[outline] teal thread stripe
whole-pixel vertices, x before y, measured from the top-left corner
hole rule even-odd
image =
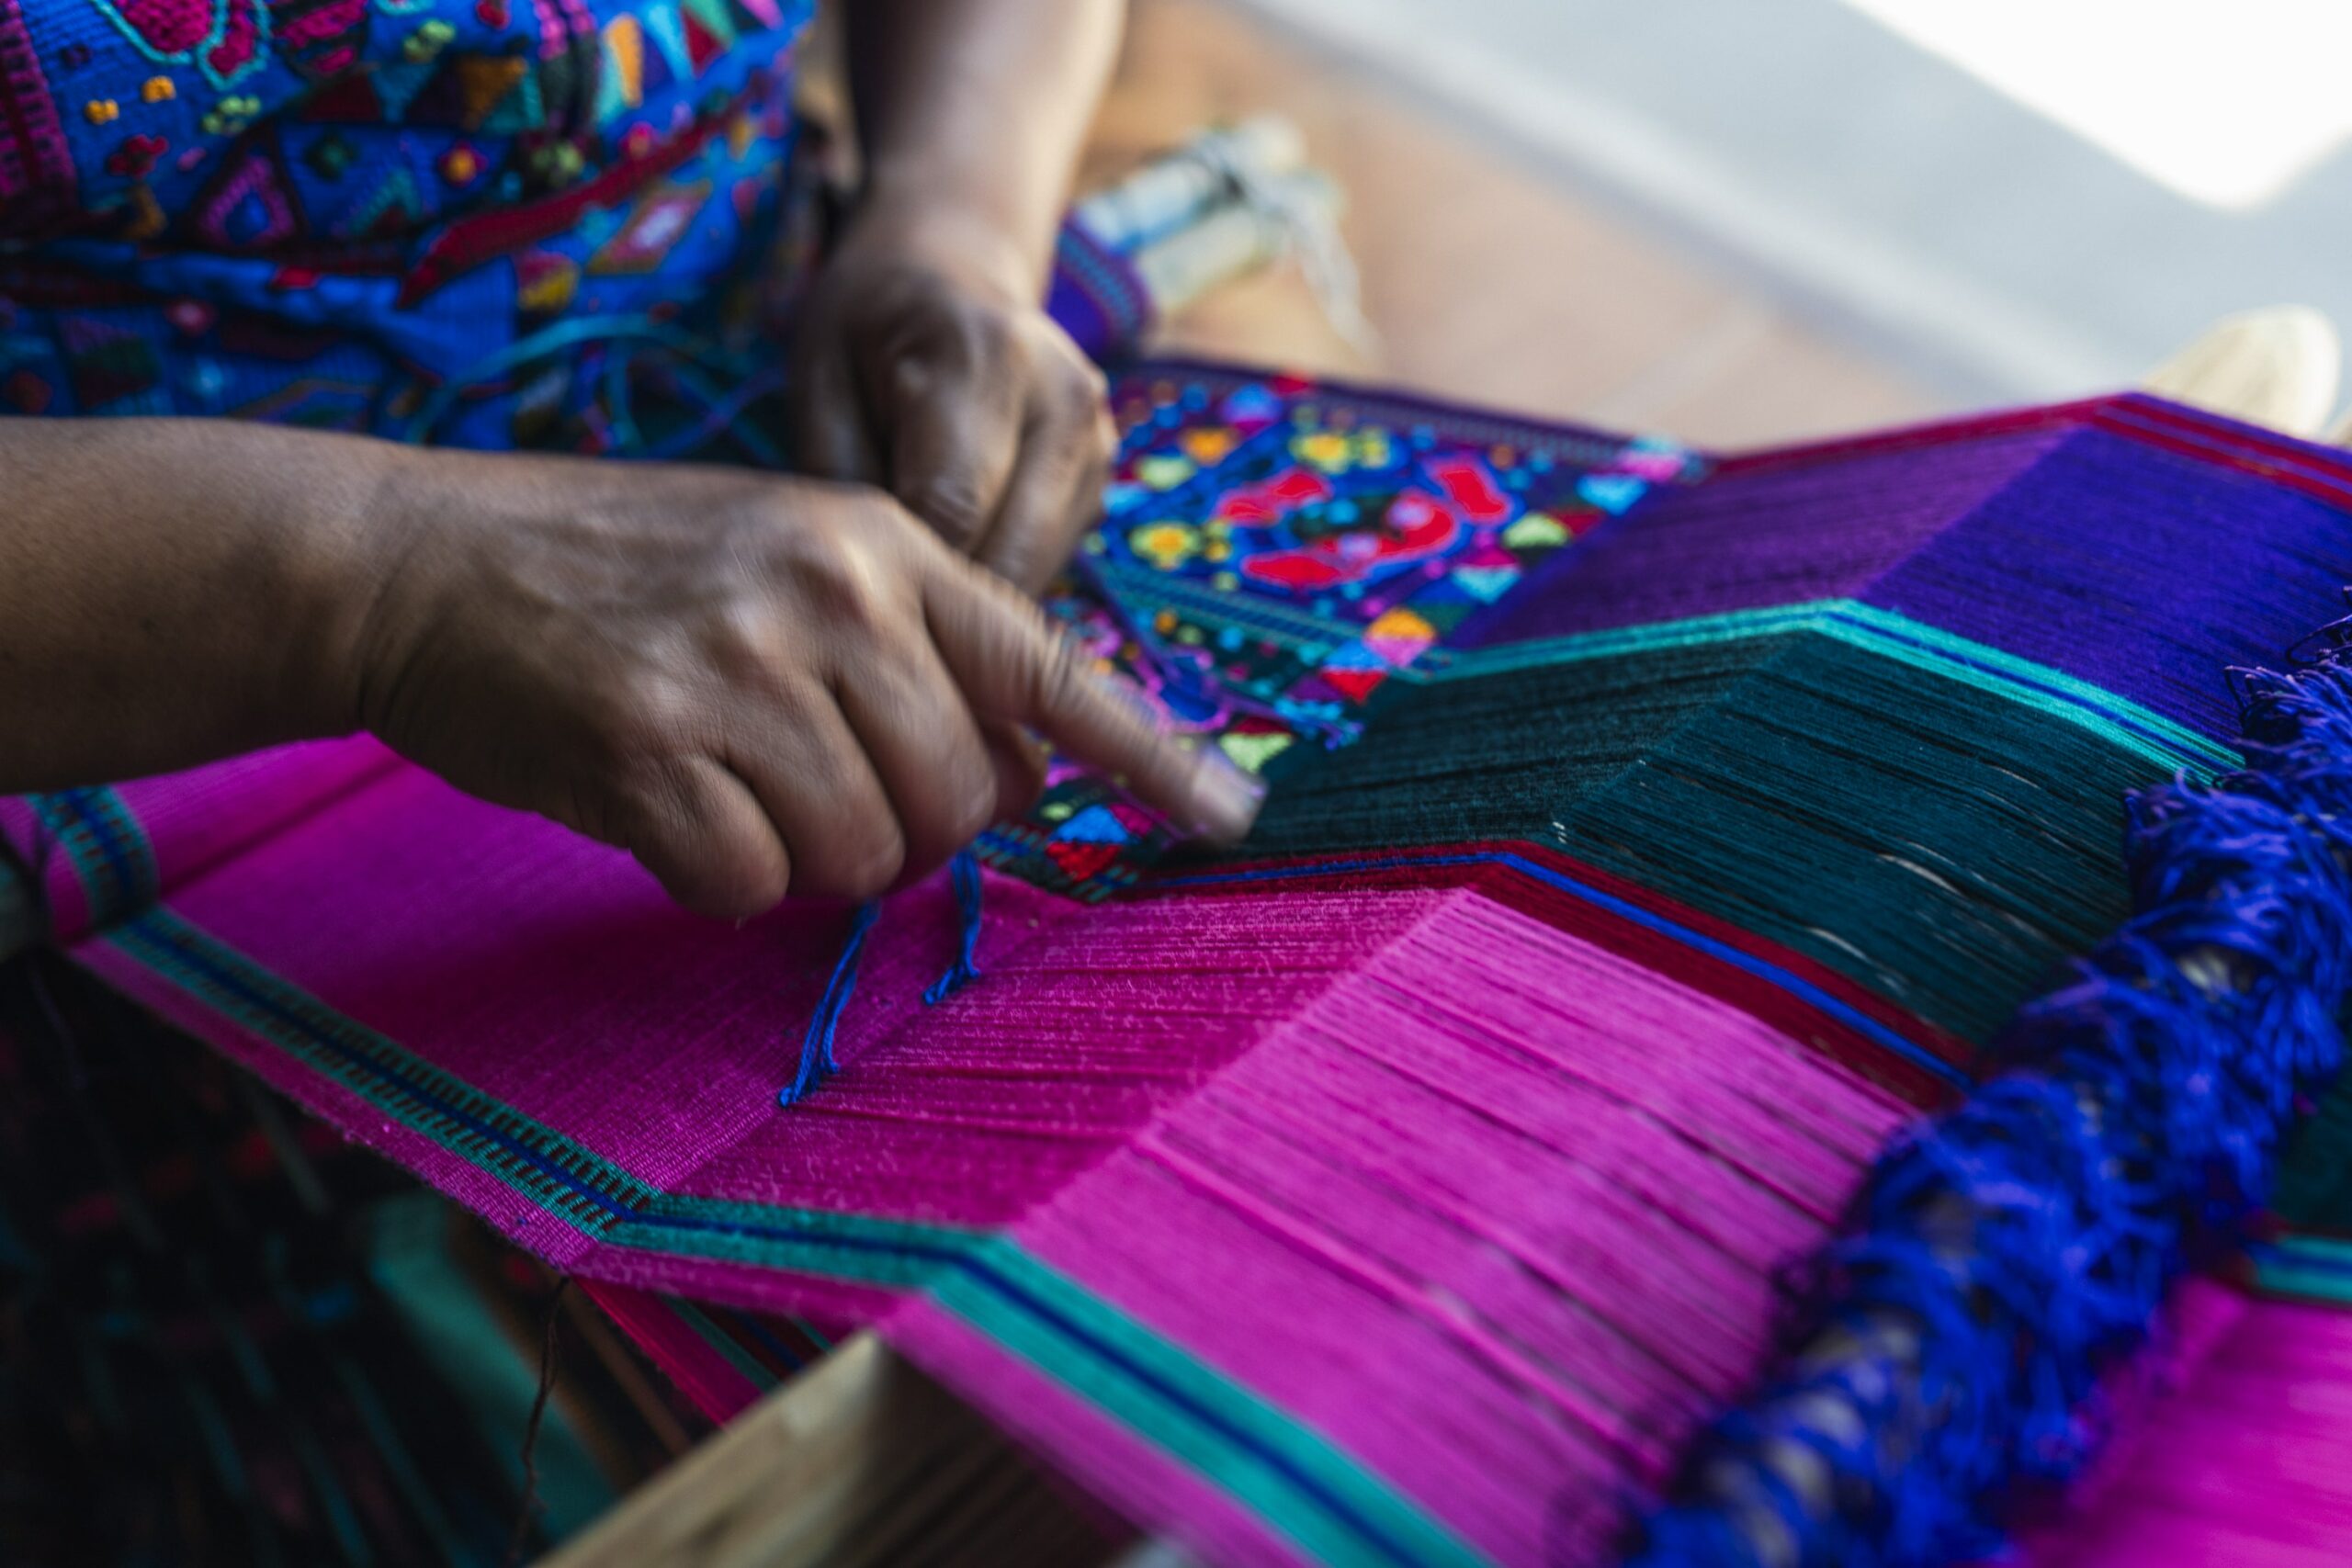
[[[104,786],[52,792],[32,797],[33,809],[64,852],[85,893],[90,928],[96,929],[121,919],[154,901],[161,883],[152,845],[135,816],[115,790]]]
[[[1007,1240],[989,1247],[985,1268],[950,1270],[927,1292],[928,1298],[984,1337],[1202,1476],[1316,1562],[1332,1564],[1405,1562],[1477,1568],[1491,1560],[1307,1426],[1088,1292],[1083,1286]],[[1052,1314],[1020,1310],[1022,1294],[1052,1301],[1061,1311]],[[1302,1473],[1320,1483],[1312,1492],[1296,1483]],[[1166,1397],[1171,1387],[1193,1396],[1181,1402]]]
[[[966,1227],[681,1194],[659,1193],[636,1214],[623,1217],[601,1236],[611,1245],[673,1256],[697,1258],[898,1290],[926,1287],[942,1270],[976,1254],[989,1234]]]
[[[259,966],[166,909],[155,908],[116,926],[104,936],[112,947],[168,980],[249,1033],[277,1045],[317,1073],[356,1093],[380,1111],[531,1196],[539,1204],[593,1235],[657,1196],[656,1190],[567,1138],[477,1090]]]
[[[109,933],[112,946],[240,1027],[338,1082],[579,1228],[610,1244],[676,1256],[698,1256],[877,1285],[927,1288],[951,1312],[1106,1414],[1324,1561],[1453,1568],[1485,1560],[1434,1518],[1324,1438],[1006,1239],[967,1229],[660,1193],[569,1140],[477,1092],[164,910],[153,910]]]
[[[682,1298],[669,1297],[666,1303],[682,1323],[754,1389],[763,1392],[776,1385],[778,1375],[751,1356],[741,1346],[691,1303]]]
[[[2352,1242],[2326,1236],[2290,1235],[2249,1248],[2256,1286],[2267,1292],[2339,1305],[2352,1305]]]
[[[1439,681],[1476,678],[1561,662],[1621,657],[1746,639],[1815,634],[2031,707],[2097,734],[2118,748],[2202,782],[2243,765],[2239,753],[2131,700],[2056,670],[1858,601],[1826,600],[1794,605],[1744,610],[1485,649],[1459,650],[1431,673]]]

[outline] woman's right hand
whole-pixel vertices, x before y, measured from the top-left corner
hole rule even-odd
[[[718,917],[752,915],[792,893],[867,897],[932,871],[989,822],[1027,808],[1043,775],[1029,732],[1109,773],[1190,832],[1228,840],[1247,831],[1261,791],[1213,747],[1191,749],[1157,731],[1137,697],[1057,637],[1034,602],[962,558],[880,491],[729,469],[439,452],[399,453],[375,485],[342,587],[359,604],[329,676],[349,719],[472,794],[537,812],[634,854],[682,904]]]

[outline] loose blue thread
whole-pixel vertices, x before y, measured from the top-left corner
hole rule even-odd
[[[787,1109],[795,1104],[840,1066],[834,1055],[834,1041],[839,1021],[855,987],[859,961],[868,934],[878,918],[879,901],[868,901],[857,907],[841,954],[804,1037],[798,1068],[793,1082],[779,1092],[778,1104]]]
[[[778,1105],[791,1108],[839,1068],[834,1044],[839,1023],[854,990],[863,949],[879,914],[879,901],[868,901],[856,909],[831,976],[805,1032],[798,1068],[793,1082],[778,1092]],[[937,1005],[979,977],[975,955],[983,917],[983,884],[977,857],[968,850],[959,852],[951,863],[951,875],[960,911],[959,950],[946,971],[922,994],[925,1005]]]
[[[945,972],[922,994],[925,1006],[936,1006],[980,976],[976,963],[976,950],[982,921],[982,884],[977,856],[968,849],[955,856],[950,870],[959,908],[961,925],[957,956]]]
[[[2203,789],[2184,781],[2129,801],[2125,852],[2135,916],[2020,1015],[2002,1043],[2011,1072],[1898,1141],[1878,1163],[1843,1235],[1794,1276],[1795,1348],[1746,1407],[1724,1416],[1688,1453],[1667,1505],[1640,1523],[1632,1560],[1641,1567],[1914,1568],[1994,1557],[2019,1502],[2080,1475],[2110,1419],[2100,1380],[2146,1342],[2171,1283],[2235,1244],[2264,1201],[2279,1144],[2344,1057],[2340,1016],[2352,985],[2352,625],[2337,622],[2301,670],[2236,672],[2248,768]]]

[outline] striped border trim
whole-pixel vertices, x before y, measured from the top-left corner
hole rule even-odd
[[[2004,411],[1792,446],[1769,448],[1719,457],[1713,466],[1724,474],[1754,474],[1843,459],[2007,436],[2095,429],[2204,464],[2259,476],[2341,510],[2352,511],[2352,456],[2138,391],[2048,406]]]
[[[2255,1287],[2265,1293],[2338,1306],[2352,1306],[2352,1238],[2289,1233],[2274,1240],[2249,1246],[2246,1256]]]
[[[471,1089],[169,912],[154,908],[106,934],[107,943],[251,1038],[293,1057],[594,1238],[617,1248],[706,1258],[884,1287],[922,1288],[1039,1372],[1104,1411],[1170,1459],[1233,1495],[1274,1527],[1324,1557],[1448,1568],[1483,1561],[1440,1521],[1313,1431],[1005,1238],[963,1228],[662,1193],[577,1144]]]
[[[87,924],[94,929],[117,921],[153,903],[160,892],[160,872],[152,843],[138,820],[116,790],[103,786],[54,792],[34,796],[31,803],[42,824],[64,852],[85,898]]]
[[[1431,682],[1475,679],[1553,664],[1616,658],[1678,648],[1801,635],[1818,635],[2051,715],[2085,729],[2169,772],[2184,771],[2201,783],[2243,765],[2238,752],[2146,707],[2079,678],[1859,601],[1840,599],[1716,614],[1457,652],[1429,671]]]
[[[539,1122],[522,1115],[272,974],[172,912],[158,906],[100,934],[102,940],[254,1038],[264,1040],[477,1168],[494,1174],[583,1232],[595,1235],[659,1197],[658,1190]]]

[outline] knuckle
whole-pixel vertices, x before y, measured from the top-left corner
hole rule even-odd
[[[908,488],[907,505],[952,543],[962,545],[977,535],[986,513],[987,500],[976,477],[967,471],[951,470],[924,477]]]
[[[728,686],[770,692],[776,687],[782,672],[781,631],[774,607],[762,596],[746,592],[732,593],[713,609],[702,639],[704,659]]]
[[[584,715],[591,749],[597,761],[612,770],[627,771],[670,757],[684,748],[693,728],[694,703],[675,681],[659,673],[635,671],[605,682],[590,696]]]
[[[1062,360],[1065,368],[1060,378],[1064,395],[1076,409],[1091,413],[1100,413],[1107,420],[1108,380],[1099,367],[1080,355],[1074,350]]]
[[[836,531],[830,531],[804,542],[794,560],[794,577],[806,610],[821,624],[870,630],[887,620],[889,596],[888,567],[868,541]]]
[[[892,361],[888,374],[894,389],[901,399],[911,400],[927,396],[936,388],[942,378],[942,367],[935,361],[936,348],[915,349],[910,348],[897,355]]]
[[[1052,635],[1037,626],[1037,637],[1044,643],[1042,654],[1027,661],[1029,690],[1026,694],[1030,711],[1042,715],[1058,715],[1069,712],[1082,695],[1081,686],[1087,676],[1080,654],[1068,639]]]

